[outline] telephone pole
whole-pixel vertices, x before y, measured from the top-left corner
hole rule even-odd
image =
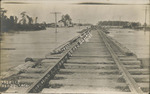
[[[79,28],[80,30],[80,25],[81,19],[78,19],[79,23]]]
[[[60,14],[60,12],[52,12],[50,13],[55,15],[55,33],[57,33],[57,14]]]
[[[149,28],[150,26],[150,0],[149,1]]]
[[[146,24],[147,12],[147,6],[145,9],[145,27],[146,29]]]
[[[119,20],[119,27],[121,27],[121,19],[122,17],[120,15]]]

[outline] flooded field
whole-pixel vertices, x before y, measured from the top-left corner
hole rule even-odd
[[[11,34],[12,33],[6,34],[6,32],[3,36],[3,39],[1,43],[2,47],[1,54],[1,70],[4,71],[11,67],[16,66],[22,63],[24,63],[25,58],[29,57],[36,58],[41,58],[45,57],[45,55],[52,51],[55,48],[67,41],[78,35],[77,31],[79,31],[86,27],[75,27],[73,28],[58,28],[58,33],[55,33],[55,29],[53,28],[47,28],[47,30],[37,31],[20,32]],[[137,31],[125,29],[111,29],[110,32],[111,32],[109,35],[117,40],[132,51],[133,52],[140,58],[148,58],[149,56],[149,34],[148,32],[144,33],[143,31]]]
[[[110,32],[109,36],[110,36],[117,40],[118,41],[133,52],[134,53],[136,54],[138,58],[149,58],[149,32],[147,31],[148,32],[134,30],[128,29],[112,29],[108,31]]]
[[[73,28],[58,28],[58,33],[55,33],[55,28],[47,28],[47,30],[35,31],[30,31],[24,32],[26,31],[15,33],[6,33],[3,35],[3,39],[1,42],[1,71],[4,71],[11,67],[16,66],[22,63],[24,63],[25,58],[29,57],[36,58],[44,58],[46,54],[47,54],[53,50],[55,48],[67,41],[78,35],[77,31],[79,31],[86,27],[75,27]]]

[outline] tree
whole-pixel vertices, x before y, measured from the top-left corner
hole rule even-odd
[[[70,16],[71,15],[65,14],[67,15],[62,15],[62,17],[60,21],[58,22],[63,22],[64,24],[64,26],[71,26],[72,24],[71,20],[72,22],[72,20]]]
[[[33,20],[31,16],[30,18],[27,14],[26,16],[28,19],[28,24],[33,24]]]
[[[25,15],[26,17],[26,12],[21,12],[23,13],[19,13],[22,15],[22,19],[18,22],[21,23],[22,21],[22,24],[26,24],[26,20]]]
[[[37,21],[38,17],[36,17],[35,20],[35,24],[37,24]]]

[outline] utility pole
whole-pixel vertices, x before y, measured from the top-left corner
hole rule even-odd
[[[121,27],[121,19],[122,17],[120,15],[119,20],[119,27]]]
[[[79,30],[80,28],[80,23],[81,19],[78,19],[79,23],[78,22],[79,26]]]
[[[57,47],[57,14],[60,14],[60,12],[51,12],[51,14],[54,14],[55,18],[55,47]]]
[[[150,26],[150,0],[149,1],[149,28]]]
[[[145,9],[145,22],[144,29],[145,27],[144,31],[146,31],[146,25],[148,24],[146,24],[147,12],[147,6]]]
[[[57,33],[57,14],[60,14],[60,12],[52,12],[50,13],[55,15],[55,33]]]
[[[113,15],[112,20],[111,27],[113,27],[114,17]]]

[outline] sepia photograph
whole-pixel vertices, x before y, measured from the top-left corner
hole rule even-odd
[[[150,94],[150,0],[1,0],[0,3],[0,93],[3,94],[67,94],[138,94]]]

